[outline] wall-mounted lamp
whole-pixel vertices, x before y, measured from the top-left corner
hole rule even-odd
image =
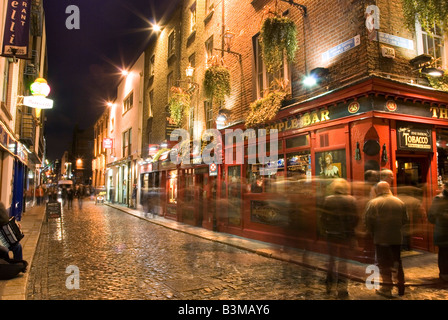
[[[194,73],[195,68],[189,64],[185,71],[188,81],[187,81],[190,86],[189,90],[192,94],[199,86],[200,85],[196,83],[192,80]]]
[[[240,63],[242,62],[242,58],[241,54],[233,51],[231,51],[231,48],[235,34],[228,29],[227,29],[222,36],[223,38],[224,45],[225,49],[214,48],[214,50],[222,51],[223,53],[227,53],[232,54],[238,56]]]
[[[186,73],[187,78],[192,78],[194,73],[195,68],[191,66],[191,63],[186,69],[185,71]]]
[[[356,144],[355,156],[355,160],[361,160],[360,146],[358,141]]]
[[[422,54],[410,60],[410,64],[415,68],[414,71],[418,71],[422,74],[426,76],[435,77],[440,77],[444,75],[444,71],[440,69],[432,67],[431,65],[433,61],[433,57],[427,54]]]
[[[320,67],[312,70],[310,72],[304,79],[303,84],[308,87],[311,87],[327,79],[327,78],[329,74],[329,69]]]
[[[386,144],[383,144],[382,151],[382,156],[381,158],[382,162],[388,162],[388,158]]]
[[[421,73],[427,75],[427,76],[436,77],[440,77],[444,75],[444,71],[443,70],[431,67],[424,67],[423,69],[422,67]]]
[[[235,34],[229,31],[231,30],[227,29],[223,36],[224,37],[224,41],[225,45],[227,51],[230,52],[232,43],[234,38]]]

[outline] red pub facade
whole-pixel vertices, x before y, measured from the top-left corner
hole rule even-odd
[[[214,6],[214,1],[184,0],[158,39],[146,52],[142,150],[148,149],[148,145],[160,145],[167,140],[173,128],[167,121],[167,97],[174,78],[186,83],[196,83],[190,112],[180,127],[191,132],[192,138],[202,140],[205,129],[219,129],[224,142],[226,130],[266,129],[268,133],[274,129],[278,130],[278,154],[277,169],[262,175],[262,169],[269,169],[269,165],[248,161],[248,140],[244,144],[245,163],[227,162],[223,154],[230,148],[234,154],[240,146],[233,142],[223,144],[221,162],[214,169],[193,156],[190,164],[175,164],[170,161],[169,148],[155,158],[143,150],[142,159],[149,158],[139,169],[140,204],[147,210],[167,218],[204,228],[282,245],[325,252],[326,244],[320,229],[320,207],[334,177],[346,178],[352,185],[352,193],[358,200],[358,217],[356,259],[370,262],[373,257],[372,244],[364,229],[363,220],[365,205],[370,198],[375,175],[386,169],[393,172],[392,187],[394,194],[408,200],[417,200],[420,209],[411,212],[408,243],[411,248],[433,251],[432,226],[427,223],[425,215],[433,198],[440,190],[441,180],[448,178],[448,92],[433,89],[416,68],[416,61],[431,54],[422,43],[430,40],[418,27],[416,32],[407,31],[400,18],[401,1],[382,0],[369,5],[359,1],[303,1],[306,11],[283,1],[254,0],[250,1],[225,0]],[[250,103],[260,98],[272,74],[267,72],[260,57],[258,38],[261,24],[246,21],[263,21],[266,6],[272,7],[281,5],[283,15],[292,19],[298,27],[299,48],[294,62],[284,64],[279,74],[290,83],[289,100],[285,100],[275,118],[252,128],[247,128],[245,122]],[[220,55],[231,74],[232,88],[223,105],[214,105],[204,93],[202,79],[212,53]],[[329,73],[326,81],[312,88],[305,87],[302,80],[310,71],[324,69]],[[374,32],[366,26],[371,8],[376,8],[382,24]],[[447,38],[441,37],[440,68],[446,68],[448,61]],[[224,32],[228,28],[235,34],[230,50],[214,50],[224,48]],[[216,117],[223,108],[232,113],[225,125],[215,125]],[[194,77],[183,81],[182,70],[189,65],[195,68]]]

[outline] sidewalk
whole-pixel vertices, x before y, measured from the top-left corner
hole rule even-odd
[[[150,222],[170,229],[189,234],[205,239],[229,245],[271,258],[289,262],[319,270],[326,271],[327,255],[263,242],[223,233],[216,232],[192,226],[158,216],[146,215],[142,212],[119,205],[104,204]],[[406,285],[432,285],[438,282],[437,254],[418,251],[403,252],[403,263],[405,271]],[[45,206],[36,206],[26,211],[23,217],[21,223],[25,236],[22,241],[24,259],[29,262],[28,270],[30,270],[37,245],[44,216]],[[0,300],[26,300],[27,272],[14,279],[0,281]],[[366,273],[367,264],[349,260],[348,274],[346,276],[353,280],[364,282],[370,274]]]
[[[44,218],[45,206],[41,206],[36,206],[29,208],[24,212],[20,223],[25,236],[21,241],[23,249],[23,259],[29,263],[27,273],[20,273],[18,277],[10,280],[0,280],[0,300],[26,300],[26,290],[29,272],[37,245],[38,242],[42,224]]]

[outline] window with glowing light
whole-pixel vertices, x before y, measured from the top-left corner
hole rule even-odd
[[[130,155],[131,153],[131,146],[132,132],[132,128],[130,128],[130,129],[122,133],[122,147],[123,157],[126,157]]]
[[[154,76],[155,72],[155,55],[154,55],[150,58],[149,65],[149,77]]]
[[[417,48],[418,54],[428,54],[434,58],[434,67],[438,68],[442,68],[447,63],[447,59],[448,53],[446,49],[448,40],[444,38],[442,30],[436,23],[430,32],[425,31],[417,21],[416,29],[417,33]]]
[[[175,34],[174,30],[169,34],[168,39],[168,59],[175,54]]]
[[[207,67],[210,66],[210,60],[213,56],[213,36],[210,36],[205,43],[205,54]]]
[[[194,3],[190,8],[190,32],[194,32],[196,29],[196,20],[197,16],[196,11],[196,2],[194,2]]]
[[[205,0],[205,14],[206,16],[211,13],[214,9],[214,0]]]
[[[255,60],[256,77],[257,99],[264,97],[267,92],[274,90],[279,88],[277,82],[281,80],[290,83],[290,64],[286,60],[285,55],[283,58],[283,62],[280,68],[272,72],[268,72],[262,58],[262,52],[258,34],[253,40],[253,45]]]
[[[133,96],[133,92],[132,92],[124,99],[123,104],[123,113],[127,112],[129,110],[133,107],[133,101],[134,97]]]

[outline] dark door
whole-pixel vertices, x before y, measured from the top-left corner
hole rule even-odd
[[[405,202],[410,223],[405,229],[404,243],[403,246],[406,249],[416,249],[429,250],[428,225],[426,221],[426,214],[428,207],[427,203],[428,187],[427,182],[429,174],[429,165],[430,161],[427,156],[397,156],[397,169],[396,184],[397,188],[396,192],[397,196]]]

